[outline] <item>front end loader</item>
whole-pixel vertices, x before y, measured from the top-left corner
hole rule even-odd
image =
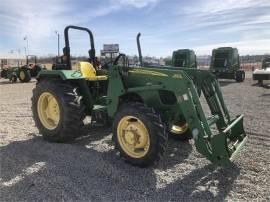
[[[243,126],[243,114],[231,119],[225,104],[217,81],[213,75],[207,71],[185,68],[178,69],[155,67],[130,67],[126,56],[121,54],[110,64],[100,70],[95,67],[95,51],[93,34],[88,28],[69,26],[64,30],[65,42],[64,54],[61,58],[62,64],[54,64],[55,70],[49,71],[42,71],[38,74],[36,87],[33,91],[32,104],[33,116],[37,127],[45,139],[52,142],[66,142],[74,139],[79,136],[85,115],[91,116],[91,123],[112,124],[114,146],[126,161],[137,166],[146,166],[151,165],[160,160],[166,150],[168,138],[168,133],[176,132],[194,140],[197,151],[213,163],[222,164],[230,162],[244,144],[247,139]],[[72,68],[70,59],[69,32],[70,28],[85,31],[89,34],[90,41],[89,60],[79,63],[76,69]],[[199,88],[205,97],[211,112],[211,117],[206,117],[199,99],[198,90]],[[189,130],[184,130],[187,126]],[[142,65],[141,55],[140,60]]]

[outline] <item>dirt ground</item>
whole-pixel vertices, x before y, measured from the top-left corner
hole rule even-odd
[[[122,161],[115,152],[111,139],[111,129],[85,127],[86,135],[69,144],[58,144],[45,142],[36,129],[32,118],[30,97],[35,84],[34,80],[29,83],[21,83],[11,84],[5,80],[0,79],[0,195],[1,201],[90,201],[196,201],[221,201],[225,200],[242,201],[256,200],[261,201],[270,201],[270,110],[270,89],[257,86],[250,78],[243,83],[226,80],[221,81],[222,91],[228,108],[231,114],[236,115],[241,113],[245,115],[244,121],[245,129],[249,137],[248,142],[232,164],[223,168],[216,168],[195,151],[192,141],[184,143],[171,140],[169,142],[167,153],[157,166],[143,169],[132,166]]]

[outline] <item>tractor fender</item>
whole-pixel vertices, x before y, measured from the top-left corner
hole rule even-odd
[[[38,82],[44,79],[48,80],[51,79],[56,79],[66,81],[70,81],[68,82],[72,83],[80,88],[81,95],[83,96],[83,101],[86,107],[86,114],[90,115],[92,111],[94,103],[94,99],[88,88],[85,78],[81,75],[80,71],[76,70],[41,70],[37,76],[36,78]]]
[[[45,70],[41,70],[37,76],[36,79],[39,80],[44,78],[48,79],[49,78],[58,78],[62,80],[83,80],[84,78],[81,73],[80,71],[76,70]]]

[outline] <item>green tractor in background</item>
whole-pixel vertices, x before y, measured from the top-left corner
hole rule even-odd
[[[197,61],[196,56],[194,51],[189,49],[180,49],[175,51],[174,51],[172,55],[172,58],[166,58],[164,59],[166,67],[167,66],[181,67],[188,68],[197,68]]]
[[[243,82],[245,78],[245,72],[242,70],[240,70],[240,61],[239,57],[238,50],[237,48],[227,47],[222,47],[220,48],[215,49],[212,51],[212,55],[210,67],[210,71],[218,77],[216,78],[227,79],[234,79],[238,82]]]
[[[18,78],[21,82],[25,83],[30,81],[31,79],[31,77],[36,77],[38,74],[43,68],[38,64],[37,63],[37,56],[33,55],[27,55],[26,58],[26,64],[20,67],[16,67],[2,68],[1,71],[1,77],[7,79],[8,79],[13,83],[17,82]]]
[[[1,72],[0,74],[1,78],[8,79],[9,79],[9,81],[13,83],[17,82],[18,75],[18,71],[19,67],[1,67]]]
[[[61,58],[62,64],[55,64],[53,71],[41,71],[37,77],[38,82],[33,90],[32,105],[33,116],[37,127],[45,140],[52,142],[64,142],[71,141],[80,136],[80,130],[83,125],[83,121],[86,116],[91,116],[91,124],[97,124],[112,125],[113,139],[116,148],[127,162],[137,166],[146,166],[151,165],[160,160],[166,150],[168,138],[168,133],[177,133],[185,136],[185,127],[189,128],[188,139],[193,139],[198,152],[205,156],[210,162],[221,164],[230,162],[243,145],[247,139],[243,126],[243,114],[231,119],[225,104],[217,81],[213,75],[207,71],[189,68],[171,69],[164,67],[143,67],[140,56],[141,67],[130,67],[126,56],[122,53],[112,62],[101,69],[96,68],[94,39],[91,31],[87,28],[74,26],[67,26],[64,31],[65,41],[64,54]],[[72,69],[70,57],[69,34],[70,28],[88,32],[90,40],[89,61],[79,62],[77,69]],[[197,92],[198,88],[202,90],[212,114],[208,118],[203,111]],[[216,130],[211,129],[215,126]]]
[[[31,75],[29,69],[23,66],[24,67],[14,67],[2,68],[1,73],[1,77],[5,79],[8,79],[13,83],[17,82],[18,78],[19,78],[20,81],[24,83],[27,82],[29,82],[31,79]]]
[[[37,56],[35,55],[27,55],[26,60],[26,65],[22,66],[25,68],[29,70],[31,78],[32,77],[36,77],[41,70],[44,69],[40,64],[38,64],[37,60]]]
[[[197,68],[197,63],[196,56],[194,51],[189,49],[180,49],[175,51],[174,50],[172,57],[172,66],[176,67],[193,68]]]

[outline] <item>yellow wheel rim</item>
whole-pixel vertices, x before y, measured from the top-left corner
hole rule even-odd
[[[131,157],[136,158],[141,158],[145,156],[148,153],[150,145],[150,137],[147,129],[143,122],[137,118],[133,116],[126,116],[122,118],[118,124],[117,129],[117,135],[118,141],[121,147],[125,153]]]
[[[20,71],[19,77],[20,75],[21,80],[24,80],[25,79],[25,75],[24,71]]]
[[[38,100],[37,109],[39,118],[44,127],[48,128],[47,129],[51,130],[55,129],[58,125],[60,120],[60,110],[58,102],[54,96],[50,93],[49,92],[45,92],[41,94]]]
[[[176,135],[180,135],[185,133],[188,129],[188,124],[186,123],[179,123],[181,124],[174,125],[171,127],[171,131],[169,131]]]

